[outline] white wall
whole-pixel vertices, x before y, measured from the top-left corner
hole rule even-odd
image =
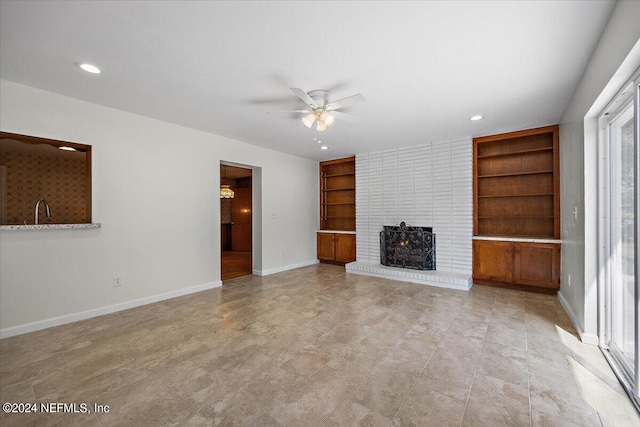
[[[89,144],[93,146],[93,221],[102,223],[102,228],[94,230],[0,231],[0,331],[4,336],[83,317],[77,313],[113,306],[126,306],[129,302],[165,294],[188,292],[194,287],[220,284],[219,165],[221,160],[255,167],[262,184],[262,193],[255,196],[263,203],[254,210],[257,237],[262,236],[261,256],[255,269],[265,274],[316,262],[315,234],[318,224],[318,195],[317,162],[281,153],[222,137],[5,81],[0,81],[0,128],[4,131]],[[123,287],[113,288],[112,277],[122,275]]]
[[[379,233],[384,225],[396,225],[402,221],[415,226],[432,226],[436,237],[436,270],[471,275],[473,218],[472,197],[472,139],[464,140],[435,142],[422,145],[360,154],[356,155],[356,219],[357,261],[379,263],[380,258]]]
[[[598,238],[597,233],[597,117],[608,101],[631,75],[638,66],[638,41],[640,37],[640,1],[619,1],[616,6],[569,104],[562,117],[560,129],[561,195],[562,278],[559,296],[584,339],[590,342],[597,342],[597,280],[598,274],[597,251]],[[574,218],[573,209],[577,207],[578,219]],[[567,282],[571,274],[571,287]]]

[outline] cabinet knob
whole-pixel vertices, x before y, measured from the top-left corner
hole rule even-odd
[[[509,254],[511,254],[512,250],[511,252],[511,249],[508,249],[507,252]]]
[[[520,251],[516,249],[515,252],[516,254],[520,253]]]

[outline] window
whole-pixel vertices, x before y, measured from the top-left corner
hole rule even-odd
[[[38,201],[43,199],[39,206],[38,223],[43,224],[91,223],[91,146],[87,145],[34,137],[4,132],[0,132],[0,225],[15,225],[34,224],[36,217],[35,208]],[[46,205],[51,215],[47,216]]]

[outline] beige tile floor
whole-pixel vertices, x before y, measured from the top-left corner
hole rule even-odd
[[[348,274],[339,266],[317,265],[265,277],[244,277],[216,289],[0,341],[0,401],[5,402],[59,402],[110,405],[109,413],[1,414],[1,426],[160,426],[164,425],[341,426],[631,426],[640,425],[639,419],[597,348],[580,343],[556,297],[477,286],[466,292]]]

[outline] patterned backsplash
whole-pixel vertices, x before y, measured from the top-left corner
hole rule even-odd
[[[39,220],[40,224],[62,224],[83,223],[87,222],[86,213],[85,175],[86,174],[85,157],[76,153],[65,158],[57,156],[53,157],[36,153],[32,153],[8,150],[2,149],[0,153],[0,165],[6,166],[6,201],[5,224],[34,224],[34,206],[38,199],[43,198],[47,200],[51,209],[52,217],[46,218],[43,204],[41,202]]]

